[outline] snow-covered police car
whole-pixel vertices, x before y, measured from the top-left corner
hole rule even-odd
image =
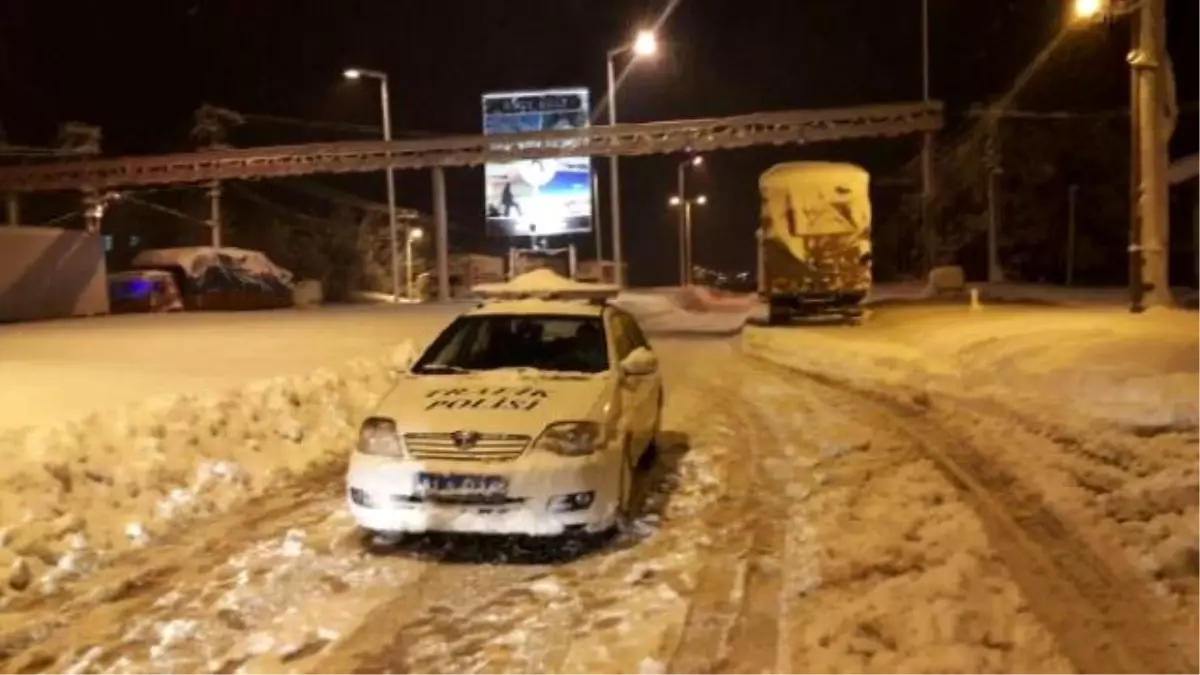
[[[656,357],[633,316],[603,300],[547,292],[487,301],[453,321],[410,366],[361,427],[360,439],[348,469],[349,510],[364,530],[389,533],[448,532],[553,535],[602,532],[617,526],[630,509],[635,468],[652,456],[663,404],[663,390]]]

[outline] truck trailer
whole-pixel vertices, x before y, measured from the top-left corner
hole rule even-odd
[[[760,298],[769,306],[769,321],[773,324],[786,323],[795,317],[824,316],[856,317],[862,314],[861,305],[871,286],[871,262],[869,173],[854,164],[822,162],[791,162],[773,166],[760,176],[761,214],[758,235],[758,290]]]

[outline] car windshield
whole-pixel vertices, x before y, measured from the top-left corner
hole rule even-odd
[[[413,367],[415,373],[433,374],[508,368],[529,368],[547,371],[597,373],[608,370],[607,346],[602,320],[594,316],[531,315],[473,315],[459,318],[440,334]]]

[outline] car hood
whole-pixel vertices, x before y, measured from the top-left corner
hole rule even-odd
[[[602,414],[608,380],[604,375],[580,375],[526,371],[487,371],[457,375],[403,375],[377,406],[377,414],[394,418],[401,433],[452,432],[462,430],[490,433],[523,434],[536,437],[548,424],[559,421],[598,419]]]

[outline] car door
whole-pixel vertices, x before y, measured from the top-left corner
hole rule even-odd
[[[640,453],[653,439],[659,389],[659,376],[656,372],[651,374],[622,376],[621,388],[628,400],[623,400],[623,406],[628,406],[625,411],[630,431],[634,434],[634,451]],[[613,318],[617,328],[614,334],[618,339],[618,363],[638,348],[650,349],[648,342],[632,316],[625,312],[616,309]]]

